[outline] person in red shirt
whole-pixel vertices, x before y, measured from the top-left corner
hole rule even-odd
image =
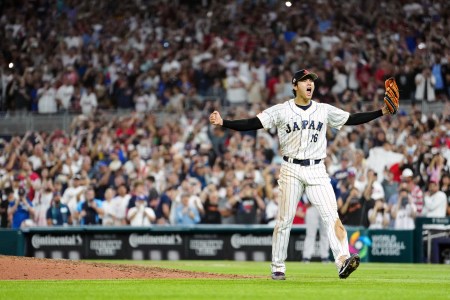
[[[307,204],[306,206],[301,200],[298,203],[297,208],[293,222],[293,224],[299,225],[300,224],[305,224],[305,217],[307,208]]]
[[[40,178],[38,174],[32,170],[32,168],[29,162],[27,161],[23,161],[21,165],[21,170],[19,171],[18,178],[21,182],[22,184],[28,188],[28,192],[27,197],[31,201],[33,201],[36,189],[39,188],[40,184]]]

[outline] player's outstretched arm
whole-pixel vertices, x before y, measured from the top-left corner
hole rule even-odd
[[[225,120],[221,117],[219,112],[215,111],[210,115],[210,124],[218,126],[223,126],[223,127],[239,131],[244,131],[255,130],[263,128],[263,126],[261,122],[258,117],[250,118],[251,119],[231,120]]]
[[[399,108],[399,91],[398,87],[394,78],[390,78],[385,81],[385,86],[384,105],[381,110],[371,112],[359,113],[350,115],[345,125],[357,125],[361,124],[366,123],[383,115],[390,114],[396,114]]]
[[[366,123],[371,121],[377,118],[387,114],[391,114],[389,110],[385,104],[380,110],[368,112],[364,112],[352,114],[349,117],[345,125],[358,125]]]

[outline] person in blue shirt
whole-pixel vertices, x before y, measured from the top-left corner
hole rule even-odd
[[[78,203],[77,211],[80,213],[80,225],[101,225],[101,219],[104,213],[103,207],[102,209],[103,204],[101,200],[95,198],[95,192],[93,187],[88,187],[85,192],[85,201]]]
[[[66,226],[72,224],[72,218],[69,207],[61,202],[61,196],[60,192],[55,192],[53,196],[51,207],[47,210],[46,217],[48,226]]]
[[[182,195],[181,196],[181,204],[177,205],[175,209],[176,209],[175,214],[175,224],[178,225],[189,225],[198,224],[200,221],[200,215],[198,210],[195,205],[190,205],[189,202],[190,195],[188,194],[184,194]]]
[[[34,211],[32,202],[27,199],[25,189],[21,187],[18,191],[18,197],[19,198],[15,199],[13,190],[8,194],[9,205],[8,212],[8,217],[11,221],[11,228],[15,229],[19,229],[27,224],[33,224],[32,218],[34,217]]]

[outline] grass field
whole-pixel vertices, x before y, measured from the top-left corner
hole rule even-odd
[[[117,280],[81,280],[59,281],[0,281],[0,299],[25,299],[29,300],[50,299],[170,299],[272,299],[347,299],[351,300],[360,299],[370,300],[395,299],[429,299],[433,300],[450,299],[450,266],[444,265],[362,263],[357,271],[346,280],[339,280],[333,264],[287,262],[287,281],[274,281],[269,278],[269,262],[201,261],[129,261],[130,264],[140,264],[194,271],[201,271],[226,274],[235,274],[263,276],[255,279],[227,279],[223,280],[205,279]],[[118,263],[124,263],[124,261],[114,261]]]

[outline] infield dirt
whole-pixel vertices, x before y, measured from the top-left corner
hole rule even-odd
[[[175,269],[169,269],[151,266],[133,265],[110,263],[104,263],[68,260],[64,259],[46,259],[26,257],[8,256],[0,256],[0,280],[50,280],[54,279],[63,280],[86,279],[167,279],[171,278],[182,279],[196,278],[227,279],[255,278],[251,276],[247,276],[186,271]]]

